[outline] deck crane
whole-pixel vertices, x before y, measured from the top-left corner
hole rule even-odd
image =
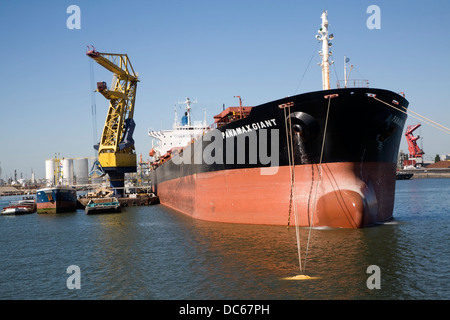
[[[406,130],[405,135],[407,140],[409,152],[410,154],[410,158],[421,158],[424,154],[423,150],[419,148],[416,141],[421,137],[419,136],[414,137],[413,133],[415,130],[421,126],[421,124],[416,124],[418,125],[409,125]]]
[[[134,144],[132,136],[134,131],[135,125],[133,118],[138,77],[134,71],[130,61],[126,54],[101,53],[96,51],[94,47],[88,46],[87,56],[93,59],[102,66],[113,73],[113,78],[111,88],[107,88],[106,82],[97,82],[97,91],[101,93],[110,103],[101,138],[99,144],[93,145],[98,152],[98,158],[90,174],[93,178],[108,174],[110,179],[110,186],[114,189],[114,193],[119,196],[123,194],[124,180],[124,173],[136,172],[137,161]]]

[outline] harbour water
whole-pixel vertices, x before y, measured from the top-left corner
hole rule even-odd
[[[72,213],[42,215],[6,216],[0,217],[0,300],[134,299],[165,300],[256,299],[261,300],[335,299],[442,300],[450,299],[450,179],[418,179],[414,180],[397,181],[394,221],[377,227],[355,230],[338,229],[312,230],[306,263],[306,274],[320,278],[306,281],[290,281],[281,279],[299,274],[299,268],[295,228],[214,223],[195,220],[159,205],[126,208],[119,214],[88,216],[82,210]],[[368,273],[368,266],[379,266],[380,287],[370,289],[367,282],[372,273]],[[80,288],[69,289],[68,282],[73,273],[67,270],[69,266],[78,266]],[[309,229],[300,229],[300,241],[303,264]],[[11,199],[18,197],[0,197],[0,207],[6,206]]]

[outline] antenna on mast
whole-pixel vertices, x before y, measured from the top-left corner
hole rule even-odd
[[[175,117],[174,121],[174,125],[173,125],[174,127],[178,126],[178,119],[177,110],[177,106],[175,103],[174,110]]]
[[[350,76],[350,73],[353,68],[353,65],[350,66],[350,70],[347,76],[347,64],[350,60],[349,58],[344,56],[344,88],[347,88],[349,76]]]
[[[332,43],[328,41],[334,38],[333,34],[328,35],[328,27],[327,12],[325,9],[321,15],[322,23],[321,27],[318,31],[318,35],[316,35],[316,39],[322,42],[322,50],[318,52],[322,58],[322,62],[319,64],[322,69],[322,78],[323,90],[330,90],[329,66],[335,62],[333,61],[329,61],[329,57],[332,55],[332,51],[329,51],[329,49],[332,45]]]
[[[179,102],[179,104],[186,104],[186,111],[187,121],[187,125],[190,126],[192,125],[191,122],[190,109],[191,111],[191,103],[197,103],[197,100],[191,101],[190,98],[186,97],[186,100],[183,102]]]

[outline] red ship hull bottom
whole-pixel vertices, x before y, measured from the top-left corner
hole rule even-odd
[[[76,211],[76,202],[70,201],[58,201],[58,203],[54,202],[49,202],[37,203],[37,213],[57,213],[72,212]]]
[[[158,184],[157,191],[160,203],[197,219],[217,222],[251,224],[280,225],[347,228],[360,228],[390,220],[392,216],[395,192],[395,163],[347,163],[323,163],[321,178],[319,165],[295,165],[293,179],[291,179],[293,170],[289,167],[278,167],[276,175],[261,175],[261,168],[226,170],[200,173],[166,181]]]

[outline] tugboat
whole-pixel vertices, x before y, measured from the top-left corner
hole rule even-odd
[[[36,203],[34,199],[35,198],[29,198],[27,197],[22,200],[21,200],[14,202],[10,202],[10,204],[6,207],[4,207],[0,213],[0,215],[15,215],[30,214],[36,212]]]
[[[408,180],[412,178],[414,174],[412,173],[410,173],[398,171],[396,173],[396,180]]]

